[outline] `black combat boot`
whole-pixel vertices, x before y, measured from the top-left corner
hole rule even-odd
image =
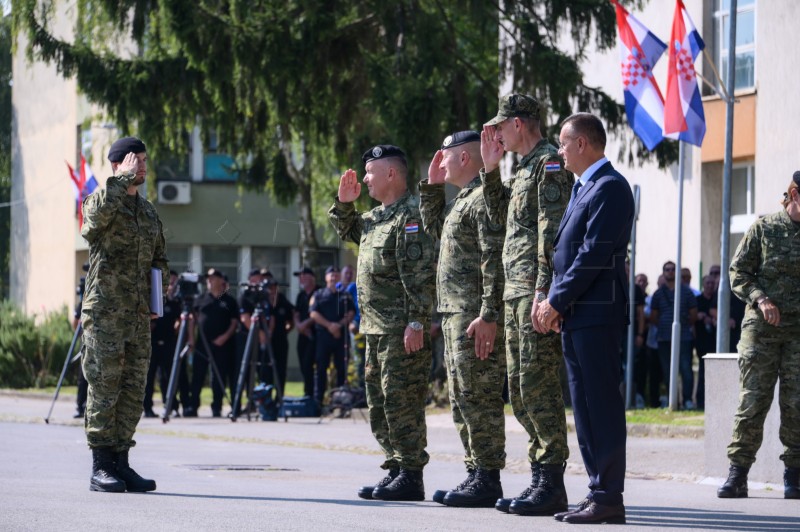
[[[502,498],[503,494],[502,487],[500,480],[500,470],[491,470],[479,468],[476,470],[474,480],[463,489],[459,491],[451,491],[446,494],[442,503],[448,506],[474,508],[492,508],[498,499]]]
[[[748,498],[747,476],[749,471],[749,467],[731,465],[729,469],[729,475],[726,481],[717,491],[718,498]]]
[[[542,464],[540,480],[538,486],[528,497],[513,501],[508,509],[510,513],[529,516],[534,515],[551,515],[568,510],[568,501],[563,479],[565,464]]]
[[[436,490],[431,499],[435,502],[442,504],[446,494],[451,491],[454,492],[461,491],[474,480],[475,476],[475,469],[467,469],[468,474],[465,480],[460,483],[455,489],[451,490]]]
[[[372,498],[381,500],[392,501],[422,501],[425,499],[423,479],[423,472],[420,470],[414,471],[401,468],[398,476],[385,486],[380,486],[376,487],[372,494]]]
[[[514,500],[527,498],[535,490],[538,485],[541,473],[541,465],[537,462],[531,463],[531,484],[515,498],[499,498],[495,504],[495,509],[507,513],[509,512],[509,507]]]
[[[90,490],[104,492],[124,492],[126,489],[126,483],[118,476],[114,458],[114,453],[108,448],[92,448],[93,464],[92,475],[90,481]]]
[[[390,469],[388,475],[381,480],[375,485],[362,486],[358,492],[358,496],[363,499],[371,500],[373,491],[378,487],[384,487],[387,485],[399,475],[400,469]]]
[[[800,468],[786,467],[784,474],[784,499],[800,499]]]
[[[129,466],[128,457],[129,451],[125,450],[116,454],[116,464],[118,476],[125,482],[127,491],[132,492],[147,492],[156,490],[156,481],[149,479],[144,479]]]

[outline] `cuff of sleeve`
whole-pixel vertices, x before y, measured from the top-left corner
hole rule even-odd
[[[493,309],[489,308],[483,305],[480,312],[480,317],[485,321],[491,323],[496,323],[498,320],[499,312]]]
[[[127,188],[134,182],[136,176],[134,172],[126,172],[120,174],[116,176],[117,181]]]
[[[543,267],[540,263],[539,268],[539,272],[536,279],[535,288],[538,291],[545,291],[550,286],[552,279],[552,274],[549,268]]]
[[[444,190],[444,184],[432,184],[426,179],[419,182],[420,191],[426,191],[435,192],[440,190]]]
[[[758,300],[763,297],[768,297],[761,289],[756,289],[751,292],[749,296],[750,304],[754,307],[758,307]]]
[[[480,171],[480,176],[483,182],[489,181],[501,180],[500,171],[499,167],[487,173],[483,167]]]

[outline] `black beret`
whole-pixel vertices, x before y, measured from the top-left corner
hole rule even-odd
[[[793,175],[793,180],[799,187],[800,185],[800,171],[795,171]]]
[[[125,137],[119,139],[113,143],[109,151],[108,158],[110,162],[121,162],[128,153],[138,154],[146,151],[146,146],[140,139],[133,137]]]
[[[461,131],[452,134],[446,137],[443,142],[441,148],[443,150],[464,144],[474,142],[480,142],[481,138],[479,133],[475,131]]]
[[[406,161],[405,154],[399,147],[391,145],[378,145],[369,149],[362,155],[362,159],[365,164],[371,161],[381,159],[393,157],[400,157],[405,163]]]

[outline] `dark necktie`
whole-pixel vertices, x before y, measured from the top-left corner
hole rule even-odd
[[[567,208],[567,211],[569,211],[573,205],[579,191],[583,184],[580,180],[577,180],[573,186],[571,197]]]

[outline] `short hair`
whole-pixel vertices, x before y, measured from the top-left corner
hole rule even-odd
[[[517,117],[513,117],[520,120],[523,124],[527,131],[532,133],[534,132],[541,131],[540,120],[532,117],[519,116]]]
[[[662,270],[663,272],[666,267],[666,266],[671,265],[676,266],[674,262],[670,261],[666,261],[662,266]]]
[[[569,124],[575,134],[585,136],[590,144],[594,147],[601,150],[605,149],[607,139],[605,129],[601,121],[596,116],[589,113],[580,112],[570,116],[562,122],[562,128]]]

